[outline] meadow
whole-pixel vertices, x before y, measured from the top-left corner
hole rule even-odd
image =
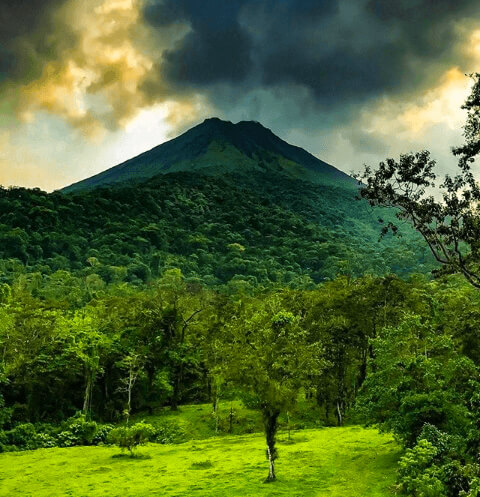
[[[104,496],[142,497],[146,495],[176,497],[188,495],[193,497],[224,496],[276,496],[383,497],[394,495],[397,460],[400,456],[400,448],[390,436],[356,426],[295,431],[289,440],[286,431],[278,436],[279,458],[277,464],[278,480],[272,483],[264,483],[267,472],[264,435],[259,433],[194,440],[178,445],[150,444],[139,449],[133,459],[112,446],[58,448],[0,454],[0,496],[44,497],[61,496],[89,497]]]

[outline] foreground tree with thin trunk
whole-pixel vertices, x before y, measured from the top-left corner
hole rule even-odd
[[[300,389],[316,379],[325,365],[322,348],[319,343],[311,341],[309,334],[302,326],[302,317],[285,310],[281,294],[274,294],[264,299],[254,299],[236,302],[224,330],[223,359],[221,365],[223,376],[253,398],[262,415],[266,439],[266,454],[269,465],[267,481],[276,480],[275,463],[278,456],[276,445],[279,415],[295,405]]]
[[[436,185],[435,162],[428,151],[404,154],[398,162],[391,158],[379,164],[377,169],[365,168],[363,174],[357,176],[362,185],[360,193],[373,206],[394,207],[398,220],[407,220],[421,234],[437,261],[442,264],[447,272],[462,274],[470,284],[476,288],[480,288],[480,188],[471,167],[480,151],[480,73],[471,76],[473,81],[471,93],[462,108],[467,111],[467,119],[464,128],[465,144],[453,149],[453,154],[458,157],[458,173],[454,176],[446,176],[440,186],[441,197],[434,195]],[[389,222],[382,228],[382,235],[391,230],[394,234],[399,231],[395,223]]]

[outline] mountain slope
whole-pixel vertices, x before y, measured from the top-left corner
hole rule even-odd
[[[0,189],[0,281],[9,282],[12,275],[23,271],[44,274],[67,271],[102,282],[146,282],[172,268],[179,268],[187,277],[210,286],[241,284],[266,286],[284,284],[295,286],[332,279],[339,274],[357,276],[368,273],[381,275],[392,272],[403,276],[413,272],[427,272],[435,267],[426,247],[416,232],[404,229],[401,241],[388,237],[379,242],[379,218],[389,219],[384,211],[373,211],[365,201],[357,201],[352,189],[310,183],[278,174],[272,181],[270,173],[254,172],[247,177],[232,173],[216,176],[179,172],[154,177],[142,184],[93,189],[65,194],[22,189]]]
[[[273,175],[278,174],[309,181],[318,184],[340,184],[350,187],[355,187],[355,181],[344,173],[315,157],[301,148],[288,144],[258,122],[244,121],[235,124],[215,118],[210,118],[179,136],[125,162],[87,179],[66,187],[63,191],[68,192],[127,182],[141,182],[160,174],[176,172],[196,172],[200,171],[204,174],[216,176],[231,172],[246,174],[253,172],[269,172]]]

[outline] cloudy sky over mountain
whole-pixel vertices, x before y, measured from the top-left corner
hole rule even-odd
[[[34,186],[50,190],[89,176],[154,146],[212,115],[234,121],[250,119],[259,121],[286,140],[303,147],[346,172],[404,151],[428,148],[435,154],[443,171],[452,170],[456,163],[449,153],[450,147],[460,142],[463,116],[460,106],[468,93],[469,79],[464,74],[480,70],[480,5],[478,0],[201,0],[2,0],[0,8],[0,184]]]

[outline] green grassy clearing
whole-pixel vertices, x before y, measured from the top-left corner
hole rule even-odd
[[[95,497],[191,496],[195,497],[276,496],[383,497],[392,495],[397,461],[401,451],[390,436],[381,434],[374,430],[354,426],[342,428],[328,428],[295,432],[289,444],[285,432],[279,436],[280,457],[277,462],[278,481],[268,484],[263,483],[267,470],[263,435],[258,434],[194,440],[178,445],[150,445],[140,448],[137,457],[118,456],[118,449],[111,447],[79,447],[63,449],[44,449],[26,452],[0,454],[0,496],[45,497],[58,496]]]
[[[263,422],[259,411],[246,407],[238,400],[220,402],[218,408],[218,423],[214,416],[211,404],[203,404],[181,405],[178,410],[174,411],[167,407],[158,409],[152,414],[140,413],[132,416],[132,422],[144,421],[153,425],[161,425],[165,423],[171,423],[179,427],[181,434],[181,441],[195,440],[227,435],[239,435],[263,432]],[[279,419],[280,430],[287,430],[288,425],[292,430],[299,429],[310,429],[323,427],[327,423],[334,424],[336,419],[325,420],[324,411],[313,402],[299,398],[297,407],[290,415],[288,420],[283,412]],[[230,433],[230,409],[233,413]]]

